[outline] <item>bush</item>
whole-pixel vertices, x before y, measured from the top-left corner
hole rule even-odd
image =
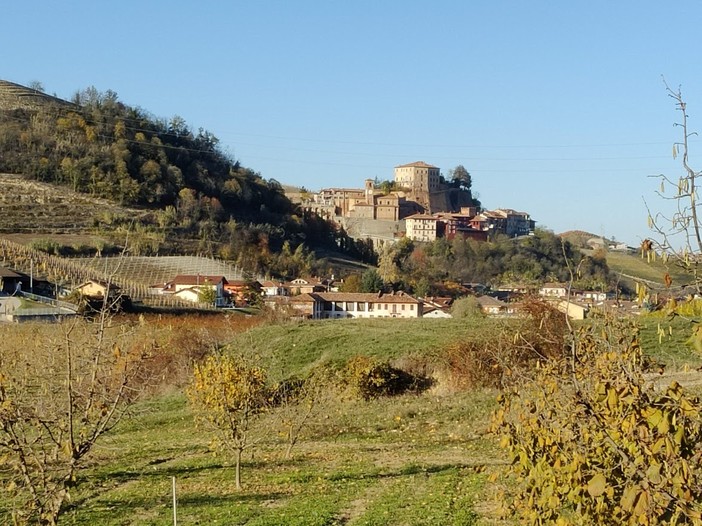
[[[511,506],[512,513],[530,524],[602,524],[606,525],[637,524],[702,524],[702,404],[675,382],[665,391],[655,389],[643,376],[645,367],[635,327],[611,320],[604,322],[583,327],[574,336],[570,355],[546,362],[540,368],[534,382],[500,397],[500,407],[494,418],[495,429],[503,435],[502,443],[511,456],[511,474],[516,476],[517,492]]]
[[[468,389],[480,387],[505,387],[520,381],[525,377],[532,377],[539,363],[563,356],[568,332],[568,325],[564,315],[543,301],[533,298],[525,301],[522,305],[522,317],[516,320],[506,321],[500,328],[481,338],[457,342],[448,347],[441,358],[448,372],[451,387],[458,389]]]
[[[387,362],[366,356],[359,355],[350,359],[345,365],[341,372],[343,383],[354,397],[368,400],[384,396],[391,396],[410,391],[415,391],[425,389],[431,384],[427,378],[418,377],[392,366]]]

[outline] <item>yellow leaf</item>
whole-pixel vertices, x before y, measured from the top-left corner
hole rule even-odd
[[[598,497],[605,493],[607,486],[606,479],[603,474],[599,473],[592,477],[588,483],[587,488],[588,493],[593,497]]]

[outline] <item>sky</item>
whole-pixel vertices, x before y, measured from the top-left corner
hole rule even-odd
[[[439,167],[445,176],[460,163],[472,174],[473,186],[485,208],[511,208],[530,213],[538,225],[558,233],[577,228],[635,245],[648,236],[647,210],[667,212],[670,203],[657,196],[659,173],[676,179],[683,174],[681,163],[672,156],[672,144],[681,139],[678,113],[662,79],[686,97],[691,130],[702,129],[702,70],[698,62],[702,2],[683,0],[670,4],[658,1],[346,0],[151,1],[37,0],[4,4],[0,48],[0,79],[23,84],[40,81],[47,93],[66,98],[87,87],[115,91],[122,102],[139,107],[159,118],[182,117],[194,131],[202,127],[217,136],[224,151],[266,178],[312,190],[328,187],[361,188],[366,178],[393,179],[393,167],[420,160]],[[702,139],[693,136],[690,145],[690,162],[702,167]]]

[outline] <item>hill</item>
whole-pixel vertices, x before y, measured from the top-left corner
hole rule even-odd
[[[48,95],[40,91],[4,80],[0,80],[0,110],[35,110],[43,108],[53,105],[69,109],[73,109],[74,105],[66,101],[56,97]]]
[[[280,256],[286,243],[292,254],[304,243],[303,254],[315,249],[334,249],[351,258],[369,257],[368,250],[336,226],[301,211],[285,197],[281,185],[242,165],[219,147],[219,139],[205,130],[192,131],[179,116],[168,119],[154,117],[142,109],[124,105],[113,91],[102,93],[92,88],[77,92],[70,103],[10,82],[0,81],[0,171],[4,188],[1,201],[0,234],[12,234],[15,240],[26,242],[49,234],[54,245],[62,242],[53,236],[123,246],[128,238],[132,255],[201,253],[232,260],[252,273],[288,274],[290,262]],[[322,272],[323,262],[312,256],[304,269],[306,273]],[[55,251],[72,252],[59,247]]]

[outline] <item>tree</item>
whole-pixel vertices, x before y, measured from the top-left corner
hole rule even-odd
[[[673,205],[671,214],[660,212],[654,214],[648,209],[648,218],[649,226],[659,239],[655,240],[645,240],[642,244],[642,257],[653,258],[658,250],[662,253],[665,265],[672,264],[684,269],[690,276],[698,292],[702,292],[702,276],[698,267],[698,260],[702,253],[702,226],[698,212],[698,202],[699,180],[702,174],[690,165],[689,154],[689,138],[697,133],[689,132],[687,106],[680,88],[673,90],[664,82],[667,93],[674,101],[676,110],[680,112],[681,120],[676,124],[681,130],[681,140],[673,144],[672,153],[674,158],[680,157],[684,173],[676,179],[662,174],[657,176],[660,181],[659,196]],[[674,189],[672,194],[666,194],[668,188]]]
[[[29,83],[28,87],[33,90],[43,93],[46,91],[42,82],[37,80],[34,80]]]
[[[376,269],[367,269],[363,274],[361,280],[361,291],[369,293],[379,292],[384,290],[385,284],[383,280],[380,275]]]
[[[210,285],[206,284],[198,288],[198,302],[210,306],[214,306],[217,298],[217,293],[215,289]]]
[[[235,473],[236,489],[241,491],[241,458],[243,451],[255,445],[250,434],[255,419],[265,411],[269,393],[266,383],[266,373],[264,369],[251,364],[242,356],[222,355],[214,355],[209,357],[201,364],[195,366],[193,379],[187,391],[189,401],[198,414],[198,421],[206,423],[213,428],[218,435],[220,446],[233,452],[235,457]]]
[[[315,413],[319,411],[320,405],[328,395],[332,387],[328,372],[323,368],[317,368],[306,379],[290,379],[282,381],[274,387],[271,402],[275,407],[276,416],[281,426],[286,442],[285,459],[290,458],[294,447],[298,442],[303,431],[308,425]]]
[[[482,309],[475,296],[467,296],[457,299],[452,306],[451,313],[454,318],[465,319],[484,318],[485,314]]]
[[[132,335],[126,326],[112,323],[109,306],[105,306],[92,321],[76,320],[58,325],[58,338],[44,342],[27,342],[23,345],[6,338],[0,340],[0,454],[10,503],[14,507],[12,523],[56,524],[65,509],[64,503],[77,483],[78,477],[95,445],[119,423],[131,405],[137,400],[145,385],[145,366],[151,348],[130,340]]]
[[[472,183],[472,179],[470,174],[467,170],[463,165],[458,165],[453,169],[449,171],[450,176],[452,184],[457,187],[467,191],[471,189]]]
[[[623,322],[604,320],[584,327],[572,336],[571,355],[543,362],[532,382],[500,397],[500,409],[496,412],[494,423],[511,458],[511,472],[517,477],[517,494],[510,509],[527,523],[548,525],[575,524],[631,525],[638,524],[701,524],[702,517],[702,403],[674,381],[666,390],[657,390],[644,376],[644,362],[635,327]]]
[[[345,278],[340,288],[340,292],[353,293],[362,292],[363,285],[362,281],[362,277],[358,274],[352,274]]]

